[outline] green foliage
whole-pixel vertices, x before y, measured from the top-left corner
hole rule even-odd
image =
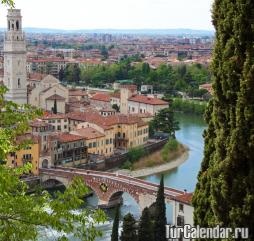
[[[166,217],[166,209],[164,191],[164,176],[162,175],[160,183],[155,204],[155,209],[154,228],[154,239],[157,241],[166,241],[166,226],[167,222]]]
[[[151,121],[149,125],[150,135],[154,132],[157,131],[168,133],[170,136],[171,137],[175,138],[175,131],[179,130],[179,123],[175,120],[174,116],[174,112],[172,107],[171,105],[167,108],[165,108],[159,111],[152,121]]]
[[[118,228],[119,230],[119,218],[120,208],[121,207],[117,206],[115,212],[115,216],[113,224],[112,232],[111,237],[111,241],[118,241],[119,239]]]
[[[6,102],[4,99],[4,95],[8,89],[4,86],[0,86],[0,160],[5,160],[7,155],[11,152],[14,152],[20,148],[22,144],[18,145],[15,141],[17,136],[27,131],[29,127],[28,122],[41,114],[42,112],[28,105],[24,105],[20,106],[12,102]]]
[[[60,232],[61,238],[67,240],[66,235],[73,234],[82,240],[92,241],[101,233],[95,228],[95,224],[105,220],[105,216],[103,212],[99,210],[93,212],[85,209],[81,209],[84,203],[82,199],[87,192],[87,188],[84,185],[83,180],[79,179],[74,179],[72,183],[64,193],[57,192],[55,199],[51,199],[48,193],[39,191],[31,195],[27,195],[28,187],[24,182],[20,180],[20,176],[25,173],[29,172],[31,167],[27,166],[22,168],[10,169],[0,164],[0,198],[1,202],[0,209],[0,240],[16,241],[31,240],[37,240],[38,236],[39,228],[48,228]],[[42,113],[28,105],[18,105],[14,103],[5,101],[4,96],[7,90],[3,85],[0,88],[0,160],[3,161],[10,152],[14,152],[25,146],[23,142],[18,146],[16,142],[16,136],[24,134],[29,128],[28,122]],[[73,211],[80,210],[77,212]]]
[[[145,154],[145,150],[142,146],[140,147],[130,148],[128,152],[128,161],[133,164],[134,162],[138,160],[142,157],[145,156],[146,152]]]
[[[147,207],[143,210],[140,220],[138,230],[138,241],[154,241],[153,225],[149,210]]]
[[[103,212],[99,210],[94,212],[84,209],[80,209],[83,204],[82,198],[88,191],[81,179],[74,179],[71,185],[66,190],[64,193],[58,192],[55,197],[55,199],[52,199],[47,192],[38,191],[32,195],[27,195],[28,187],[24,182],[20,181],[19,176],[23,173],[28,171],[28,168],[10,169],[0,166],[0,196],[1,200],[0,211],[0,240],[7,240],[12,241],[21,240],[37,240],[38,236],[38,228],[41,227],[62,232],[61,238],[66,237],[66,235],[74,233],[75,237],[85,240],[90,241],[94,240],[96,236],[100,235],[100,232],[95,228],[95,224],[105,220],[105,216]],[[78,212],[72,212],[75,210],[81,210]]]
[[[254,1],[239,0],[234,2],[226,0],[215,0],[213,7],[213,22],[216,32],[215,48],[213,54],[213,59],[211,67],[213,75],[214,96],[210,102],[206,111],[205,118],[208,124],[208,129],[204,132],[205,142],[205,146],[204,157],[198,177],[198,181],[193,198],[195,224],[202,226],[213,226],[220,225],[226,227],[248,227],[251,235],[249,240],[253,240],[254,230],[254,181],[254,164],[253,160],[254,152],[254,97],[253,93],[254,85],[254,67],[253,63],[254,53],[254,47],[253,43],[254,39],[253,30],[254,8]]]
[[[142,84],[152,84],[155,91],[159,91],[165,93],[173,93],[178,90],[184,91],[191,87],[198,91],[199,85],[210,81],[210,73],[207,67],[197,64],[187,65],[173,66],[162,64],[155,70],[150,68],[149,64],[141,62],[140,56],[124,57],[117,63],[108,65],[104,65],[91,67],[87,67],[81,68],[81,72],[80,77],[81,81],[89,85],[96,86],[100,86],[107,83],[112,83],[117,80],[131,79],[139,86]],[[68,74],[66,71],[65,79],[68,78]],[[105,50],[105,57],[103,58],[107,58]],[[135,62],[135,65],[130,63]]]
[[[131,170],[132,168],[132,163],[128,160],[126,161],[125,161],[121,168],[124,169],[126,169]]]
[[[123,241],[138,241],[137,230],[136,225],[136,221],[132,214],[128,213],[124,218],[123,223],[123,229],[122,231],[120,240]]]
[[[189,114],[204,115],[206,108],[208,103],[205,101],[199,102],[201,101],[189,100],[184,100],[180,98],[175,98],[172,103],[172,106],[175,111],[178,111]]]
[[[168,159],[169,153],[177,150],[180,144],[179,143],[176,139],[170,139],[164,146],[161,152],[162,157],[164,161],[167,161]]]
[[[15,6],[15,4],[13,0],[1,0],[1,3],[9,7],[14,8]]]

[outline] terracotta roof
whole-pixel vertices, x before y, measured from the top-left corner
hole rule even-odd
[[[46,77],[47,75],[46,74],[36,73],[29,73],[28,75],[28,79],[31,81],[39,81]]]
[[[102,133],[93,128],[89,127],[86,128],[84,128],[78,129],[74,132],[88,140],[90,139],[94,139],[103,137],[106,136]]]
[[[43,120],[54,119],[62,119],[67,118],[65,114],[57,114],[49,113],[45,113],[43,117],[42,118]]]
[[[65,143],[77,141],[84,140],[84,137],[77,135],[75,135],[67,133],[60,133],[58,134],[57,134],[54,136],[52,138],[57,140],[62,143]]]
[[[87,94],[85,91],[77,89],[70,89],[69,92],[69,96],[86,96]]]
[[[32,141],[32,143],[37,143],[39,142],[39,138],[38,137],[33,135],[30,133],[26,133],[20,136],[17,136],[16,141],[18,142],[16,143],[21,143],[25,141]]]
[[[104,116],[105,121],[105,125],[110,125],[110,126],[118,124],[133,124],[137,123],[139,125],[137,126],[148,125],[142,119],[136,116],[120,114],[116,115],[113,115],[105,117]]]
[[[46,127],[51,126],[51,125],[39,119],[35,120],[29,123],[31,124],[28,124],[32,127]]]
[[[191,205],[191,204],[193,193],[185,193],[181,195],[175,197],[174,200],[176,200],[176,201],[190,205]]]
[[[131,97],[130,96],[129,101],[130,101],[142,103],[152,105],[168,105],[168,102],[162,100],[157,98],[152,98],[147,96],[141,95],[136,95]]]
[[[55,100],[64,101],[65,99],[65,98],[57,94],[55,94],[47,98],[45,99],[47,100]]]
[[[94,100],[106,102],[110,102],[110,96],[106,94],[102,93],[97,93],[90,98],[92,100]]]
[[[120,92],[117,92],[113,93],[109,96],[111,96],[111,98],[116,98],[120,99]]]

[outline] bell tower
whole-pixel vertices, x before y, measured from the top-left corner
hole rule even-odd
[[[4,43],[4,85],[9,89],[5,96],[5,100],[12,101],[18,104],[27,104],[27,86],[26,63],[26,45],[25,36],[22,30],[22,18],[20,9],[9,9],[7,17],[7,30],[5,34]]]

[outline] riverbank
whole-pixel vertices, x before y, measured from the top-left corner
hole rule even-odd
[[[147,167],[142,169],[136,170],[132,170],[134,171],[124,169],[118,170],[118,174],[119,173],[132,176],[135,177],[142,177],[149,176],[155,174],[161,173],[167,171],[169,171],[176,168],[186,161],[188,159],[189,155],[189,148],[186,146],[184,146],[184,150],[181,154],[181,155],[170,161],[166,163],[151,167]]]

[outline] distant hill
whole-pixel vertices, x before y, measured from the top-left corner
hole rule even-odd
[[[127,34],[148,35],[162,35],[183,36],[213,36],[215,31],[205,30],[183,29],[136,29],[138,30],[132,29],[91,29],[69,30],[60,29],[38,28],[24,28],[24,31],[28,33],[81,33],[92,33],[107,34],[105,33],[112,34]],[[4,28],[0,28],[1,32],[6,30]]]

